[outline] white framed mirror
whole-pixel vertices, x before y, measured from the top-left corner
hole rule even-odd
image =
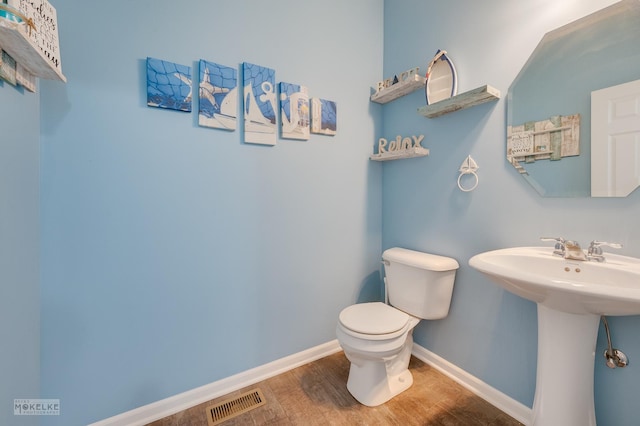
[[[507,132],[526,123],[560,122],[559,117],[572,117],[579,114],[578,144],[577,153],[538,160],[533,156],[529,156],[526,161],[513,162],[509,151],[506,155],[518,171],[543,197],[591,197],[591,159],[592,145],[596,145],[596,152],[609,154],[608,141],[602,138],[593,139],[591,135],[591,92],[640,79],[640,0],[623,0],[610,6],[548,33],[542,39],[510,87],[507,98]],[[626,196],[619,192],[606,196]],[[568,128],[565,122],[556,125]]]

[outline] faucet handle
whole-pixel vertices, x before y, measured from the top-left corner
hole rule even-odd
[[[564,257],[566,248],[565,246],[566,240],[562,237],[540,237],[541,242],[542,241],[554,241],[556,242],[553,253]]]
[[[562,243],[566,242],[564,241],[566,240],[562,237],[540,237],[540,240],[543,241],[554,241]]]
[[[591,255],[602,255],[602,246],[605,246],[618,249],[622,248],[622,244],[618,243],[609,243],[607,242],[594,240],[590,244],[589,248],[588,249],[588,254]]]

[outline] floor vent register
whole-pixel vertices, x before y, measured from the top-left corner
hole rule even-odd
[[[262,392],[259,388],[257,388],[240,395],[220,402],[214,405],[206,407],[206,410],[209,426],[213,426],[218,425],[225,421],[266,404],[264,396]]]

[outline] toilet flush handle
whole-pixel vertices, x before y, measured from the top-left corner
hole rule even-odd
[[[387,280],[383,272],[384,291],[384,300],[385,304],[389,304],[388,293]],[[382,260],[381,263],[386,266],[389,266],[390,264],[391,263],[387,260]]]

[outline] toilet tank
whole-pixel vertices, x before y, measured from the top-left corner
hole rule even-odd
[[[458,262],[454,259],[447,257],[400,248],[391,248],[384,251],[382,256],[385,270],[387,290],[390,304],[399,309],[414,316],[424,319],[440,319],[446,317],[449,311],[456,271],[459,267]]]

